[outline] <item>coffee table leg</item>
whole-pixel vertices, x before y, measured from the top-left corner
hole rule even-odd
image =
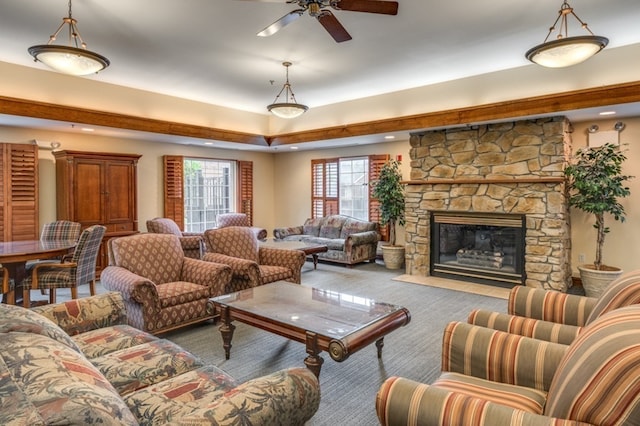
[[[304,361],[306,367],[310,370],[319,378],[321,367],[324,361],[322,357],[319,355],[320,351],[318,348],[317,336],[314,332],[306,331],[306,351],[308,354]]]
[[[375,343],[377,350],[377,354],[379,360],[382,356],[382,349],[384,345],[384,338],[379,338]]]
[[[318,269],[317,268],[318,259],[318,255],[316,254],[312,254],[313,263],[314,267],[314,270]]]
[[[223,347],[225,351],[225,359],[230,360],[231,339],[232,341],[233,333],[236,326],[232,324],[231,320],[229,307],[223,305],[221,315],[222,323],[219,329],[221,333],[223,341]]]

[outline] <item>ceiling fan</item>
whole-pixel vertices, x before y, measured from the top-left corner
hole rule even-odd
[[[334,39],[338,43],[353,39],[345,28],[328,8],[339,10],[382,14],[391,15],[397,15],[398,5],[398,1],[372,0],[287,0],[286,3],[297,4],[299,8],[292,11],[258,33],[257,35],[264,37],[272,35],[300,17],[306,12],[311,16],[317,19],[324,28]],[[271,2],[280,2],[283,0],[250,0],[248,1]]]

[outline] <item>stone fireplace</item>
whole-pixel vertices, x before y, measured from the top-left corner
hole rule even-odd
[[[565,117],[551,117],[546,119],[529,120],[423,132],[411,134],[411,176],[406,189],[406,268],[408,274],[423,276],[435,275],[450,276],[452,265],[460,278],[474,281],[517,284],[565,291],[571,285],[569,208],[565,191],[564,165],[571,151],[569,124]],[[485,222],[493,219],[506,219],[505,225]],[[480,218],[479,224],[471,224],[468,219]]]

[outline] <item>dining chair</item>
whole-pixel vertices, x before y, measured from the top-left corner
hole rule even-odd
[[[1,265],[0,269],[2,272],[2,293],[4,302],[11,305],[15,305],[15,293],[13,283],[10,279],[9,272],[7,268]]]
[[[44,241],[67,240],[72,240],[77,241],[81,232],[81,223],[64,220],[58,220],[56,221],[44,224],[40,236],[40,240]],[[64,258],[71,257],[72,252],[68,253],[68,254],[57,259],[49,259],[32,261],[27,264],[30,269],[37,264],[43,262],[49,263],[54,262],[64,261]],[[41,289],[42,294],[45,294],[45,289]]]
[[[70,288],[72,299],[76,299],[78,286],[89,283],[91,295],[95,295],[95,280],[97,259],[100,245],[106,230],[103,225],[94,225],[85,229],[81,234],[72,257],[60,263],[40,263],[35,265],[30,269],[28,274],[22,282],[24,306],[28,307],[30,303],[30,289],[49,289],[49,303],[56,303],[56,288]]]

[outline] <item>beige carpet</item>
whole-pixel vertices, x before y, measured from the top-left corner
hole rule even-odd
[[[404,274],[394,278],[392,280],[429,286],[481,295],[504,299],[508,299],[508,295],[511,289],[484,284],[480,284],[429,276],[427,277]]]

